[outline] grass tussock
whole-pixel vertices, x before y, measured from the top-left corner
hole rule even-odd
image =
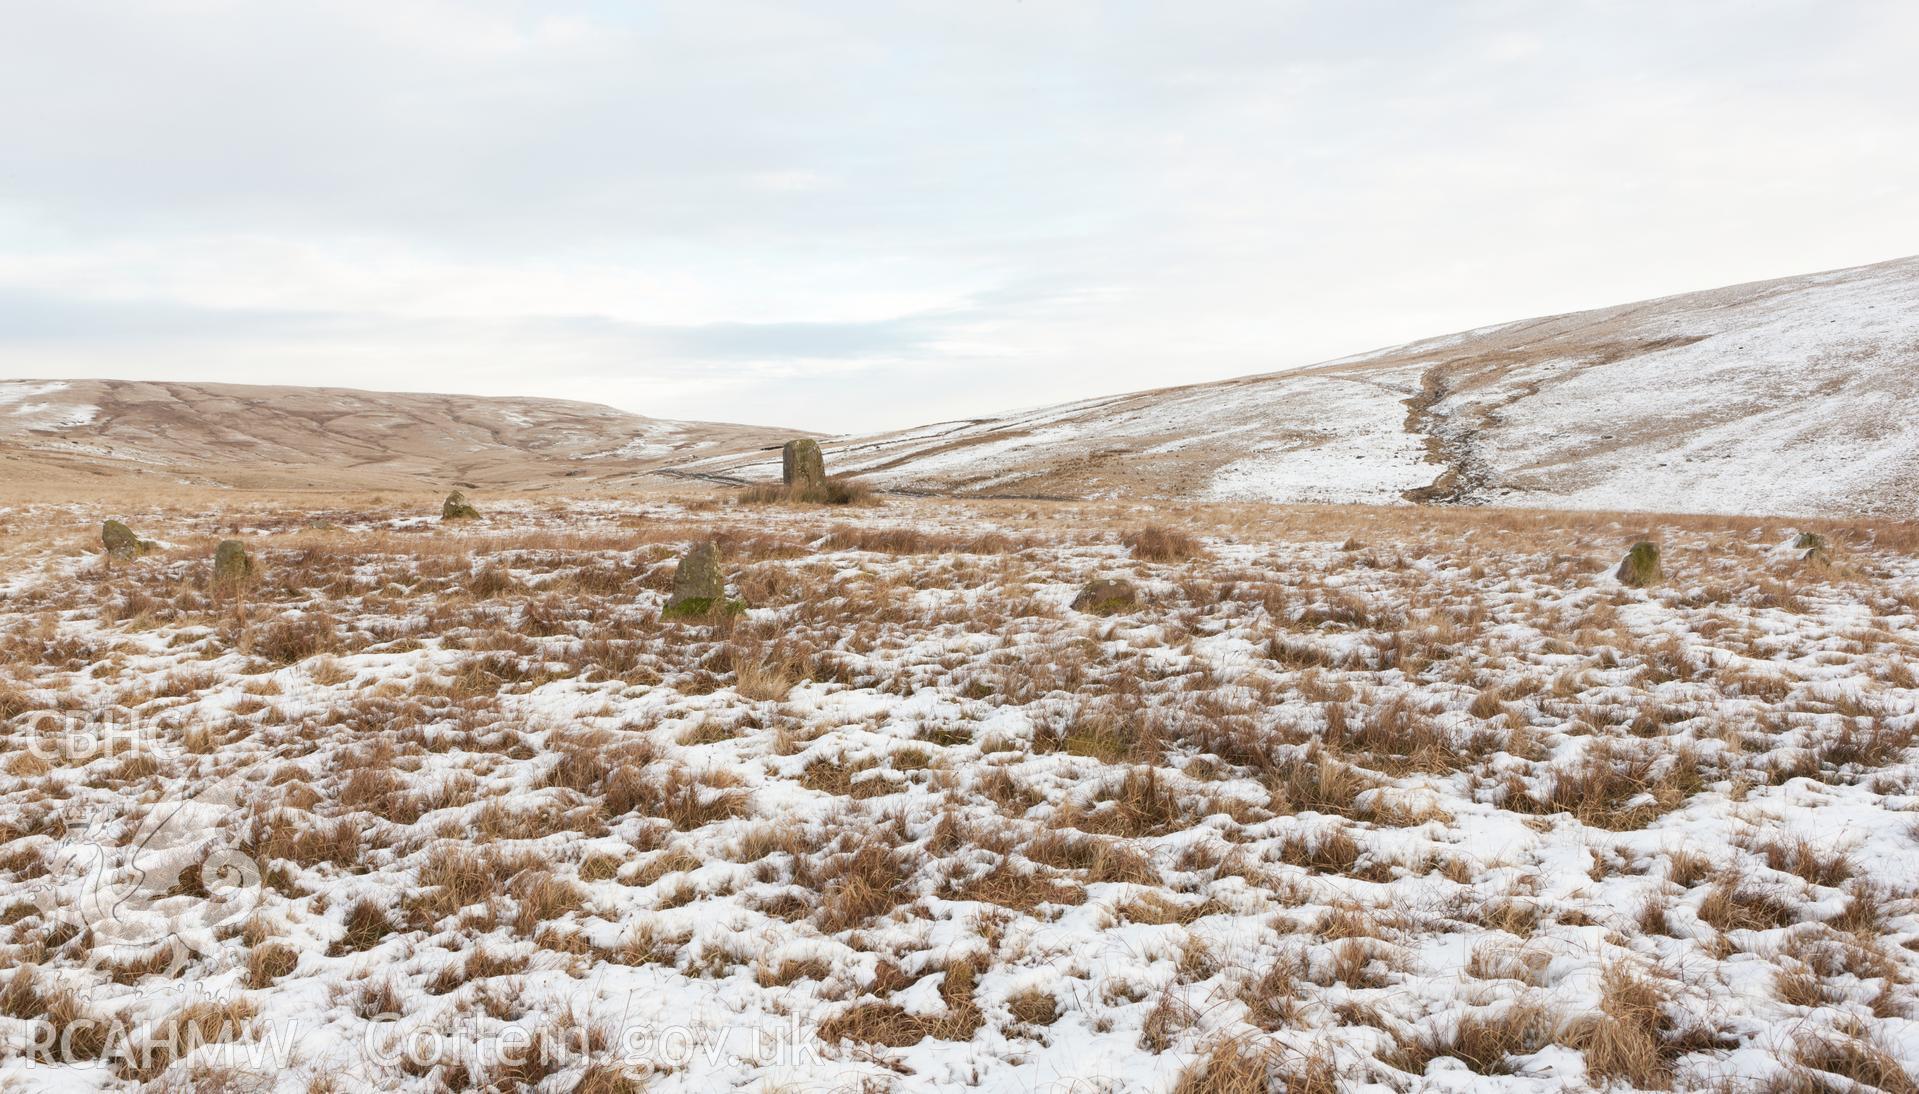
[[[900,1048],[917,1044],[928,1038],[961,1043],[970,1040],[986,1020],[974,997],[979,968],[971,961],[954,961],[940,970],[939,996],[941,1009],[934,1013],[914,1013],[895,1004],[872,1002],[856,1005],[826,1020],[818,1027],[819,1040],[830,1045],[844,1042]]]
[[[1670,989],[1622,959],[1608,966],[1602,976],[1599,1012],[1574,1021],[1566,1030],[1566,1042],[1585,1054],[1588,1071],[1599,1079],[1624,1081],[1637,1088],[1663,1090],[1672,1088],[1671,1062],[1676,1054],[1672,1045],[1672,1022],[1667,1012],[1670,1001]]]
[[[1263,1045],[1246,1039],[1222,1039],[1180,1073],[1173,1086],[1174,1094],[1268,1094],[1276,1089],[1293,1094],[1334,1094],[1339,1089],[1338,1076],[1332,1058],[1323,1054],[1303,1056],[1274,1045]]]
[[[870,486],[856,479],[830,475],[819,483],[759,484],[745,487],[736,495],[740,505],[774,505],[843,506],[869,504],[876,499]]]
[[[1151,525],[1122,536],[1122,541],[1134,557],[1147,561],[1162,562],[1185,561],[1199,557],[1205,551],[1200,541],[1187,533],[1157,525]]]
[[[1384,1059],[1394,1067],[1414,1075],[1424,1075],[1432,1060],[1444,1057],[1457,1060],[1469,1070],[1484,1077],[1512,1074],[1512,1057],[1534,1053],[1553,1041],[1556,1020],[1549,1010],[1536,1004],[1516,1003],[1461,1017],[1451,1030],[1414,1036],[1401,1042],[1396,1050]]]
[[[1792,1066],[1759,1086],[1767,1094],[1828,1094],[1859,1089],[1882,1091],[1892,1094],[1919,1094],[1919,1084],[1911,1072],[1883,1047],[1861,1038],[1838,1031],[1813,1033],[1798,1040],[1791,1052]]]

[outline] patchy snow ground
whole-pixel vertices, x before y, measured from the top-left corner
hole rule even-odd
[[[548,502],[488,505],[483,524],[448,528],[397,510],[127,514],[161,549],[109,567],[93,550],[96,513],[40,506],[0,512],[0,710],[8,720],[0,794],[0,1089],[453,1090],[1494,1090],[1911,1087],[1919,1058],[1919,788],[1910,744],[1919,723],[1919,532],[1909,525],[1828,525],[1824,562],[1789,545],[1800,528],[1758,520],[1672,519],[1646,529],[1583,514],[895,503],[845,510]],[[743,615],[662,622],[676,556],[716,535]],[[1626,545],[1648,532],[1665,546],[1666,584],[1627,590],[1608,573]],[[259,569],[238,592],[209,588],[212,546],[238,529]],[[1150,517],[1199,538],[1191,557],[1136,558],[1124,540]],[[1108,618],[1069,607],[1094,575],[1132,579],[1142,603]]]

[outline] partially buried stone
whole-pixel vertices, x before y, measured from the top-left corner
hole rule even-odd
[[[1802,532],[1797,535],[1792,545],[1795,550],[1799,552],[1799,560],[1817,568],[1830,566],[1831,562],[1826,539],[1818,533]]]
[[[107,555],[114,559],[130,559],[145,553],[150,548],[150,544],[140,540],[123,522],[111,519],[104,522],[102,530],[102,542]]]
[[[1127,580],[1105,578],[1092,581],[1085,585],[1072,603],[1072,609],[1102,615],[1107,615],[1131,609],[1138,604],[1137,589]]]
[[[475,519],[480,517],[480,513],[468,500],[462,491],[456,490],[447,496],[443,504],[442,520],[452,520]]]

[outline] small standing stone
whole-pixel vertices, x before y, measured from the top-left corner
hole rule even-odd
[[[1615,573],[1617,580],[1630,587],[1643,588],[1656,584],[1663,580],[1659,549],[1654,543],[1642,541],[1633,545]]]
[[[236,539],[227,539],[218,544],[214,557],[213,572],[213,582],[216,587],[233,587],[244,583],[253,573],[253,563],[246,551],[243,543]]]
[[[691,548],[677,565],[673,579],[673,588],[663,612],[666,618],[704,616],[725,603],[724,586],[719,548],[716,542],[708,540]]]
[[[462,491],[456,490],[447,496],[443,504],[442,520],[453,520],[476,519],[480,517],[480,513],[468,500]]]
[[[1107,578],[1094,580],[1085,585],[1072,603],[1072,609],[1093,614],[1106,615],[1129,610],[1138,604],[1137,590],[1130,581]]]
[[[102,530],[102,541],[107,555],[113,559],[128,559],[140,556],[150,550],[151,544],[141,540],[122,522],[110,519],[104,522]]]
[[[811,439],[798,439],[786,443],[783,449],[782,462],[782,482],[788,486],[799,485],[818,487],[825,481],[823,455],[817,442]]]
[[[1830,556],[1827,549],[1827,541],[1821,534],[1810,532],[1800,532],[1792,543],[1793,549],[1799,552],[1800,561],[1819,566],[1830,565]]]

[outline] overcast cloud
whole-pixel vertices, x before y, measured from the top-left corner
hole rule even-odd
[[[649,414],[860,431],[1139,388],[1266,371],[1492,322],[1919,252],[1919,4],[1891,1],[1240,3],[618,3],[377,0],[0,3],[0,374],[243,381],[586,398]]]

